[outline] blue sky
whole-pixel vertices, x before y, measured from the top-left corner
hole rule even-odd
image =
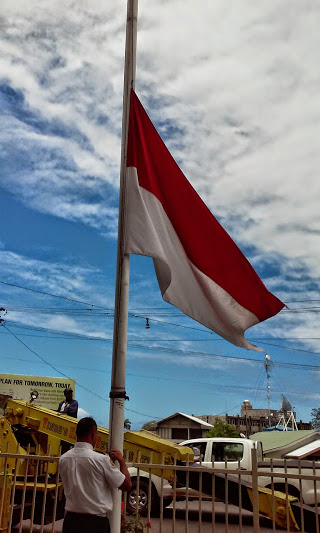
[[[320,236],[319,199],[319,85],[318,63],[320,7],[311,2],[276,1],[271,4],[241,0],[230,9],[224,1],[198,3],[196,9],[193,0],[139,0],[136,91],[171,152],[194,187],[251,262],[268,288],[287,304],[290,309],[248,331],[247,336],[264,348],[274,362],[271,380],[272,408],[278,408],[284,393],[295,407],[299,418],[309,421],[311,408],[320,406],[318,313],[320,306],[319,284]],[[67,375],[77,380],[76,396],[82,410],[95,416],[100,424],[108,424],[114,295],[126,2],[97,1],[83,2],[35,0],[11,2],[4,0],[1,20],[0,99],[1,118],[0,145],[0,305],[6,309],[5,326],[0,328],[0,358],[2,372],[55,376]],[[243,400],[248,398],[255,408],[267,406],[264,355],[235,348],[161,300],[151,259],[131,257],[128,346],[126,415],[137,429],[150,419],[163,418],[177,411],[193,414],[237,413]],[[145,317],[149,317],[151,329],[145,330]]]

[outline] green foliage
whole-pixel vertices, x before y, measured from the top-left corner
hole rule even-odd
[[[216,437],[239,437],[239,433],[237,432],[236,428],[228,424],[224,421],[222,419],[216,418],[215,420],[214,427],[208,431],[209,432],[205,435],[209,438]]]
[[[144,423],[141,429],[144,429],[150,431],[154,431],[156,427],[158,421],[152,420],[148,422]]]
[[[313,408],[311,412],[311,423],[313,428],[319,430],[320,430],[320,408]]]
[[[151,524],[149,521],[143,522],[139,514],[134,516],[127,517],[122,510],[121,517],[121,533],[145,533],[149,532],[151,528]]]

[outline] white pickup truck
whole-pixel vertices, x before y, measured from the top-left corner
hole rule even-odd
[[[193,439],[182,442],[180,446],[188,446],[194,450],[195,458],[201,461],[202,465],[212,469],[212,459],[214,456],[214,468],[220,468],[237,469],[240,463],[240,470],[251,470],[252,463],[251,456],[251,450],[256,448],[257,452],[258,469],[265,471],[271,469],[271,460],[263,460],[263,451],[261,442],[242,438],[203,438],[201,439]],[[287,482],[288,489],[288,493],[299,498],[301,489],[303,503],[314,506],[316,498],[319,505],[320,504],[320,463],[315,463],[315,471],[314,473],[312,461],[302,460],[300,463],[301,475],[314,475],[319,476],[319,481],[316,482],[317,498],[315,494],[314,480],[302,480],[300,485],[299,479],[289,478]],[[285,478],[280,475],[286,472],[286,468],[288,474],[299,474],[299,461],[293,460],[285,460],[273,460],[273,472],[279,473],[279,477],[274,477],[274,489],[285,493],[286,489]],[[258,484],[262,487],[271,488],[272,483],[270,477],[266,476],[259,476]],[[249,476],[244,476],[244,479],[250,480]]]
[[[158,515],[160,511],[161,497],[162,495],[163,507],[164,508],[171,504],[173,499],[173,491],[172,487],[167,480],[155,475],[152,475],[151,480],[151,509],[154,516]],[[149,474],[145,471],[141,470],[139,472],[139,496],[138,509],[140,516],[147,517],[148,509],[149,479]],[[137,482],[138,472],[135,467],[129,467],[128,470],[130,474],[132,483],[132,488],[127,494],[127,502],[126,509],[128,513],[135,514],[136,510],[137,492]]]

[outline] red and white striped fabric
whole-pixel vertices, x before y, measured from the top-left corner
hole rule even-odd
[[[283,308],[284,304],[268,291],[246,258],[202,201],[185,177],[168,151],[133,90],[131,96],[126,176],[127,195],[125,252],[152,257],[163,299],[237,346],[249,349],[262,350],[247,341],[244,336],[244,330],[276,314]]]

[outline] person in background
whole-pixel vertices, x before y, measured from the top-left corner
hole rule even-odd
[[[63,483],[66,500],[66,512],[63,527],[63,533],[110,533],[110,528],[108,516],[113,507],[112,487],[125,491],[130,490],[132,485],[129,473],[120,450],[111,450],[109,455],[99,453],[93,450],[97,439],[97,425],[94,419],[86,416],[79,421],[76,429],[77,441],[74,448],[65,453],[60,459],[60,465],[59,470]],[[117,460],[120,466],[120,470],[113,464],[112,460]]]
[[[66,388],[64,391],[65,400],[64,400],[59,404],[58,411],[59,413],[63,413],[75,418],[77,418],[78,410],[78,402],[74,399],[73,398],[73,390],[70,388]]]

